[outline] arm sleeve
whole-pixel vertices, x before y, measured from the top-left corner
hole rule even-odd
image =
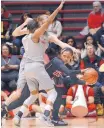
[[[60,59],[56,58],[53,60],[53,64],[57,66],[57,70],[58,70],[64,73],[69,76],[81,73],[81,70],[69,70]]]

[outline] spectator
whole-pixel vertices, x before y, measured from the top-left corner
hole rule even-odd
[[[94,3],[93,1],[93,11],[89,14],[88,19],[88,25],[90,34],[94,35],[101,27],[104,22],[104,11],[103,11],[101,3],[99,1],[95,1]]]
[[[101,56],[104,58],[104,22],[101,28],[102,29],[100,29],[96,32],[97,33],[93,35],[98,43],[98,45],[102,52]]]
[[[79,69],[79,58],[78,54],[74,52],[72,57],[69,61],[69,64],[67,66],[71,69],[75,69],[73,70],[78,69]],[[68,36],[65,41],[65,42],[71,46],[76,48],[76,43],[74,37],[70,36]]]
[[[47,32],[49,32],[53,33],[58,37],[60,37],[62,32],[62,26],[61,22],[56,19],[58,18],[55,18],[53,22],[51,22],[53,23],[49,25]],[[54,43],[50,43],[49,46],[49,48],[54,48],[57,53],[59,51],[59,47],[55,44]],[[48,11],[48,16],[49,15],[54,11],[52,10],[47,11],[46,14],[47,14]]]
[[[11,91],[16,89],[16,82],[18,78],[18,71],[20,63],[20,61],[17,57],[12,55],[11,53],[11,49],[9,45],[5,44],[3,44],[1,48],[1,53],[2,51],[1,55],[2,53],[1,60],[1,89],[4,90],[9,87],[11,90]]]
[[[2,43],[6,42],[7,41],[11,41],[12,39],[11,35],[12,33],[12,16],[8,11],[4,5],[2,5],[1,8],[1,19],[2,23],[1,21],[2,25],[2,34],[1,32],[2,36]]]
[[[95,99],[95,103],[97,104],[98,111],[98,115],[102,115],[103,113],[103,109],[101,105],[101,98],[100,100],[101,93],[100,92],[102,84],[100,79],[101,79],[102,76],[101,75],[99,72],[99,69],[100,65],[104,63],[104,60],[100,57],[96,55],[95,54],[95,49],[93,45],[88,45],[87,48],[87,56],[81,60],[80,67],[82,69],[88,68],[91,67],[95,69],[97,72],[98,70],[99,75],[99,79],[100,78],[96,84],[94,86]]]
[[[83,42],[79,42],[76,44],[76,48],[80,50],[81,54],[80,58],[81,57],[82,58],[86,57],[86,50]]]
[[[82,69],[91,67],[98,71],[99,66],[103,63],[104,63],[104,59],[103,61],[102,58],[96,55],[95,54],[95,47],[94,46],[90,44],[89,46],[88,44],[86,48],[87,52],[87,56],[81,60],[80,67]]]
[[[97,43],[94,38],[91,34],[88,34],[85,38],[85,43],[84,44],[86,49],[86,46],[91,44],[95,46],[96,49],[95,54],[99,56],[101,56],[101,50],[99,45],[97,45]]]
[[[85,98],[87,102],[88,112],[88,116],[90,116],[92,112],[92,115],[97,115],[96,114],[96,105],[94,103],[94,90],[90,87],[86,85],[85,86],[84,84],[83,89],[85,96]],[[73,86],[68,89],[66,101],[66,107],[70,113],[72,106],[76,93],[78,86],[79,85],[75,85]],[[88,93],[87,91],[88,89]]]
[[[24,35],[17,37],[13,40],[13,42],[19,48],[21,47],[20,52],[22,56],[24,54],[24,49],[22,44],[22,39],[25,35]],[[32,15],[29,12],[25,12],[22,15],[20,19],[20,23],[18,25],[19,26],[24,23],[24,22],[27,18],[32,18]],[[21,46],[22,46],[22,47]]]

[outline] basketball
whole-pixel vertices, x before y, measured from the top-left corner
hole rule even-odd
[[[96,70],[92,68],[90,68],[84,72],[84,74],[83,79],[91,85],[95,84],[97,82],[98,78],[98,74]]]

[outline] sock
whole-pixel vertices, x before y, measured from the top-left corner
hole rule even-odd
[[[50,116],[50,111],[49,110],[45,110],[44,113],[44,114],[46,117]]]

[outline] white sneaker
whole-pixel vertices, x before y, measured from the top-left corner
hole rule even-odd
[[[17,114],[13,119],[14,125],[19,126],[20,126],[20,123],[21,119]]]
[[[44,114],[40,114],[42,115],[38,118],[43,122],[49,127],[54,127],[54,124],[52,123],[50,118],[45,116]]]

